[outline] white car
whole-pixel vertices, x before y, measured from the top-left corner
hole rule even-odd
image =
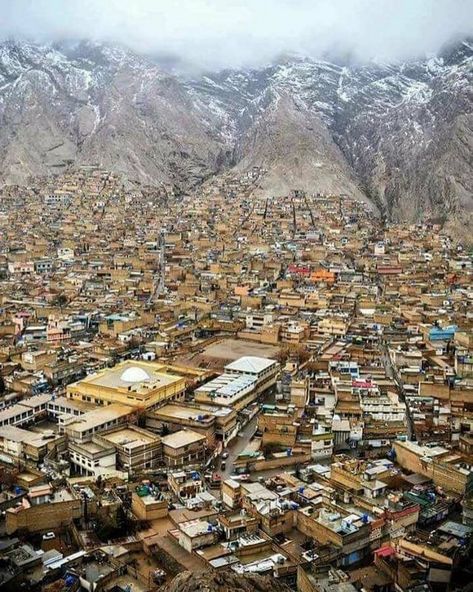
[[[224,460],[228,458],[229,457],[229,453],[230,452],[226,451],[222,454],[222,459],[224,459]]]
[[[44,533],[43,538],[42,536],[43,540],[50,540],[55,538],[55,533],[53,532],[49,532],[45,534]]]

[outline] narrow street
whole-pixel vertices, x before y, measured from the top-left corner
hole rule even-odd
[[[224,471],[220,470],[221,459],[219,458],[217,472],[222,475],[222,479],[227,479],[234,471],[233,464],[238,455],[245,449],[255,432],[257,427],[257,422],[259,413],[257,413],[230,443],[226,449],[229,455],[225,462],[226,463],[226,467]]]
[[[398,387],[400,394],[400,400],[404,403],[406,410],[406,423],[408,440],[414,440],[414,434],[413,423],[410,411],[406,401],[406,393],[402,381],[396,368],[392,363],[388,352],[388,348],[386,344],[383,344],[383,350],[382,361],[388,378],[392,379]]]
[[[230,475],[234,473],[234,461],[238,456],[247,446],[257,429],[258,417],[261,412],[259,409],[255,416],[243,427],[238,434],[229,444],[226,449],[229,455],[225,462],[226,464],[224,471],[220,470],[222,459],[219,457],[216,471],[222,476],[222,479],[227,479]],[[275,404],[275,389],[273,387],[261,395],[259,403],[271,404]]]

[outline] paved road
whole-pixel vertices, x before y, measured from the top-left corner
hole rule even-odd
[[[258,414],[257,413],[239,433],[229,444],[226,450],[229,454],[229,456],[226,460],[226,467],[224,471],[220,470],[220,465],[221,459],[218,460],[217,471],[222,475],[222,479],[226,479],[234,472],[233,465],[236,458],[247,446],[255,432],[257,427]]]
[[[242,428],[238,434],[229,444],[226,449],[229,455],[225,462],[226,466],[224,472],[220,468],[222,459],[221,457],[217,459],[216,470],[222,477],[222,479],[228,479],[234,472],[234,462],[237,457],[247,446],[256,431],[258,418],[261,411],[259,409],[255,416]],[[275,389],[273,388],[264,393],[258,403],[274,404],[275,400]]]
[[[409,440],[414,440],[414,433],[413,422],[409,407],[406,401],[406,395],[402,381],[400,376],[397,370],[392,363],[388,353],[388,349],[386,345],[383,345],[383,351],[382,360],[385,368],[386,374],[389,378],[393,380],[397,385],[401,394],[401,399],[404,403],[406,408],[406,419],[407,435]]]

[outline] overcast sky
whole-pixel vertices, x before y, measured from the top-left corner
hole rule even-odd
[[[141,53],[173,55],[202,67],[215,68],[266,63],[283,53],[301,53],[318,58],[328,52],[349,53],[359,60],[371,59],[394,60],[434,53],[444,44],[455,38],[473,34],[473,0],[0,0],[0,37],[28,37],[43,41],[71,39],[88,39],[124,44]]]

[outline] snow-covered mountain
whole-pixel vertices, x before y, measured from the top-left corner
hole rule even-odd
[[[261,183],[261,192],[280,193],[292,188],[348,193],[373,202],[392,219],[406,219],[458,217],[473,208],[473,42],[463,41],[436,57],[399,64],[344,65],[292,56],[262,69],[209,73],[192,78],[166,72],[155,62],[120,48],[88,43],[41,46],[24,42],[6,42],[0,46],[0,137],[1,181],[22,183],[31,175],[54,173],[74,162],[96,162],[147,183],[172,182],[187,188],[210,176],[234,167],[242,171],[258,164],[269,170]]]

